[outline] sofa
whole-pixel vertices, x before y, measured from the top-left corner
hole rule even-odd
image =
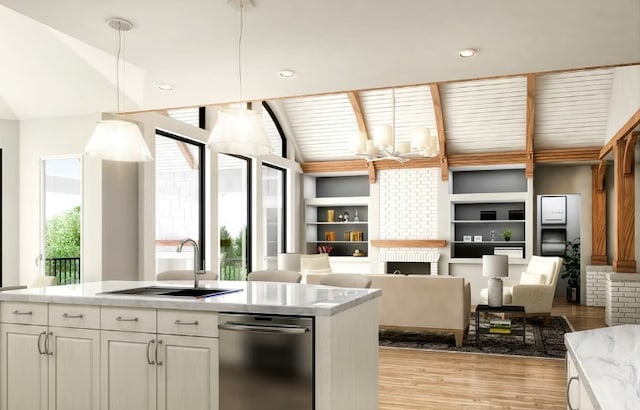
[[[369,274],[363,275],[371,279],[371,288],[382,289],[379,307],[379,324],[380,328],[403,329],[410,329],[439,333],[454,334],[456,347],[461,347],[464,336],[469,330],[471,292],[469,283],[465,283],[464,278],[448,276],[414,275]],[[321,274],[308,274],[307,283],[320,283]]]

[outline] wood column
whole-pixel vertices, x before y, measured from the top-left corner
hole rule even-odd
[[[606,242],[606,195],[605,184],[606,162],[601,160],[598,165],[593,165],[592,167],[592,250],[591,265],[607,265]]]
[[[613,148],[614,156],[614,184],[615,206],[615,252],[612,269],[616,272],[636,272],[635,249],[635,205],[634,176],[633,169],[635,140],[638,134],[632,133],[624,138],[619,139]]]

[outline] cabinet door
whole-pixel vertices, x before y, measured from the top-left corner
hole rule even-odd
[[[3,324],[0,327],[0,363],[2,363],[2,372],[0,376],[0,396],[1,400],[0,410],[47,410],[47,374],[48,358],[44,351],[44,340],[48,327],[42,326]]]
[[[101,410],[128,410],[132,409],[141,410],[156,410],[156,393],[155,334],[143,333],[108,331],[103,331],[101,337]]]
[[[576,409],[580,408],[580,382],[577,370],[571,358],[567,355],[566,359],[567,393],[566,395],[568,400],[567,407],[568,410]]]
[[[177,410],[181,409],[198,410],[218,410],[218,339],[205,337],[158,335],[158,410]]]
[[[100,330],[94,330],[63,328],[50,328],[47,344],[49,355],[49,410],[98,410],[100,401]]]

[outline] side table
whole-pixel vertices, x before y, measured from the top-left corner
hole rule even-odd
[[[518,305],[505,305],[498,307],[494,307],[484,304],[476,305],[475,314],[475,337],[476,345],[478,345],[480,333],[487,334],[489,333],[489,329],[480,327],[480,313],[520,313],[522,316],[522,330],[516,329],[512,329],[512,333],[503,335],[519,335],[521,332],[523,344],[526,344],[526,323],[525,310],[524,306]],[[493,334],[502,335],[499,333],[495,333]]]

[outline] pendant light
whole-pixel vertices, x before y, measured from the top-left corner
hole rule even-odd
[[[148,148],[138,125],[133,122],[120,119],[116,120],[105,120],[99,121],[84,151],[89,156],[113,161],[142,162],[149,161],[153,159]],[[119,18],[111,18],[106,21],[108,26],[118,32],[118,45],[116,59],[116,113],[120,113],[120,78],[119,74],[120,62],[120,56],[122,48],[122,31],[131,31],[132,25],[129,21]]]
[[[271,143],[262,125],[259,113],[252,110],[244,104],[242,106],[222,110],[218,113],[218,117],[206,146],[219,153],[252,156],[265,155],[271,153]],[[239,9],[240,30],[238,40],[238,57],[237,61],[239,84],[239,92],[240,100],[243,100],[242,79],[242,52],[244,28],[244,13],[246,8],[254,5],[253,0],[232,0],[228,2]]]

